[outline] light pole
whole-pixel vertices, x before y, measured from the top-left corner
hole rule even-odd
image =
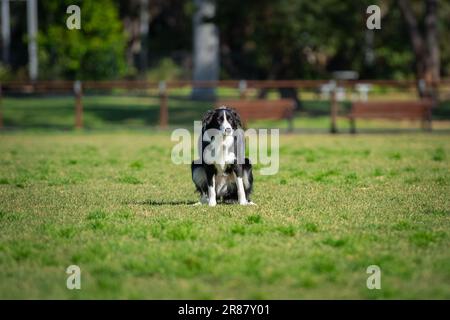
[[[194,0],[195,12],[193,16],[193,72],[193,81],[213,81],[218,80],[219,74],[219,40],[218,29],[213,20],[216,13],[216,4],[214,0]],[[195,99],[210,99],[215,97],[215,92],[214,88],[209,88],[193,87],[192,97]]]

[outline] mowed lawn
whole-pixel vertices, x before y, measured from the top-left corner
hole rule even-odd
[[[170,157],[172,145],[169,133],[135,132],[93,133],[49,133],[14,132],[0,134],[0,298],[151,298],[259,299],[350,298],[439,298],[450,299],[450,145],[449,134],[401,133],[390,135],[286,135],[281,137],[280,172],[273,176],[261,176],[256,169],[254,201],[258,206],[219,205],[215,208],[191,206],[197,199],[191,179],[189,165],[172,165]],[[67,290],[65,269],[73,263],[81,268],[81,290]],[[381,269],[381,290],[368,290],[366,268],[377,264]]]

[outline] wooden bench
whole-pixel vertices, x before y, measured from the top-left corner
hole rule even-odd
[[[238,112],[245,127],[249,120],[264,119],[284,119],[288,120],[288,131],[292,131],[293,127],[293,115],[295,108],[295,101],[291,99],[280,99],[276,100],[229,100],[219,101],[216,103],[216,107],[225,106],[233,108]]]
[[[431,112],[432,102],[429,100],[421,100],[417,101],[382,101],[360,102],[353,102],[348,117],[350,121],[351,134],[356,132],[355,123],[355,118],[376,119],[400,119],[421,120],[423,129],[431,130]]]

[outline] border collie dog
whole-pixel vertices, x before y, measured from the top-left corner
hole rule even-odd
[[[197,190],[201,196],[199,204],[207,204],[214,207],[220,200],[226,203],[238,203],[241,205],[254,205],[249,198],[252,191],[253,183],[252,167],[248,158],[245,158],[245,142],[240,117],[234,109],[223,106],[207,112],[202,119],[202,135],[199,139],[200,160],[193,161],[191,166],[192,178]]]

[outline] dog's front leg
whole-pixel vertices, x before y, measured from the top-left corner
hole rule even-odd
[[[208,196],[209,200],[208,205],[211,206],[216,206],[217,202],[216,203],[216,198],[215,181],[215,177],[213,174],[212,176],[209,180],[208,178]]]
[[[242,177],[237,176],[239,177],[236,178],[237,182],[238,200],[239,204],[242,205],[247,205],[248,203],[247,201]]]
[[[248,203],[245,192],[243,180],[243,170],[241,166],[237,165],[234,170],[234,174],[236,179],[237,192],[238,196],[238,201],[240,205],[247,205]]]

